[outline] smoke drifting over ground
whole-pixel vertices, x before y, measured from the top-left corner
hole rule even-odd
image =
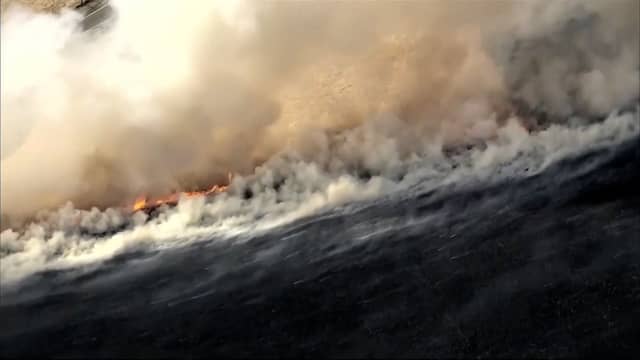
[[[640,1],[594,1],[590,2],[563,1],[559,2],[531,2],[515,28],[515,36],[507,48],[511,54],[503,60],[507,82],[512,96],[524,102],[532,108],[541,108],[553,115],[564,117],[575,115],[605,115],[615,108],[638,99],[640,95],[640,27],[639,23]],[[524,38],[529,41],[517,41]]]
[[[585,147],[611,137],[624,138],[638,131],[636,116],[613,117],[598,127],[551,129],[530,136],[511,106],[519,104],[545,112],[568,124],[577,116],[604,115],[639,98],[638,2],[634,0],[592,1],[455,2],[445,1],[383,2],[112,1],[118,15],[111,29],[101,34],[78,32],[79,15],[68,11],[57,15],[36,14],[20,8],[9,9],[2,18],[2,213],[16,218],[71,201],[74,205],[46,215],[28,230],[3,232],[3,252],[34,251],[44,263],[51,254],[68,251],[68,241],[44,241],[58,236],[78,239],[126,224],[120,211],[85,211],[75,209],[127,205],[140,193],[157,194],[205,187],[225,180],[227,172],[238,174],[229,193],[205,206],[204,199],[184,201],[174,213],[155,222],[164,237],[186,236],[185,224],[206,220],[228,228],[268,214],[309,214],[324,205],[384,193],[397,187],[400,180],[441,171],[443,145],[491,140],[494,144],[470,156],[469,171],[514,159],[523,147],[544,148],[542,165],[571,148]],[[110,238],[102,254],[121,248],[124,243],[150,237],[150,228],[141,227],[131,233]],[[249,207],[241,197],[247,190],[256,195]],[[4,260],[19,267],[22,259]],[[195,233],[212,231],[205,227]]]
[[[325,132],[352,128],[382,115],[399,149],[387,156],[405,157],[439,136],[449,140],[492,135],[493,125],[476,125],[507,106],[503,70],[514,72],[507,64],[497,65],[485,45],[487,39],[499,39],[516,24],[521,31],[546,38],[568,18],[586,10],[598,17],[598,27],[587,25],[598,39],[614,40],[615,51],[609,58],[597,52],[598,43],[577,43],[577,54],[537,53],[540,57],[557,59],[541,70],[515,69],[522,97],[536,105],[549,103],[550,111],[571,102],[566,99],[573,90],[588,109],[608,110],[638,93],[638,41],[636,12],[628,10],[637,2],[625,1],[550,4],[532,1],[519,5],[502,2],[465,3],[435,2],[382,3],[340,2],[216,2],[138,1],[114,3],[119,17],[112,31],[94,38],[76,31],[77,14],[42,15],[14,9],[3,16],[3,82],[2,90],[3,146],[3,211],[29,212],[72,199],[78,206],[119,204],[143,192],[159,193],[206,186],[223,180],[227,172],[246,174],[281,150],[295,150],[315,161],[330,156],[318,141],[327,141]],[[577,60],[587,61],[585,70],[572,71]],[[527,19],[527,12],[534,5],[541,9]],[[375,153],[379,143],[373,143],[364,152]],[[22,127],[22,140],[11,130]],[[612,38],[618,29],[626,38]]]

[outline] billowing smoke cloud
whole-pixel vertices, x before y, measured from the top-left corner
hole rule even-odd
[[[10,216],[31,214],[37,210],[71,201],[78,207],[125,205],[140,193],[161,194],[176,190],[199,188],[225,180],[227,172],[248,175],[265,162],[276,163],[275,157],[293,156],[335,174],[359,172],[394,174],[399,162],[425,152],[435,144],[463,142],[494,137],[508,114],[513,98],[553,114],[604,113],[638,96],[637,1],[506,2],[502,1],[468,2],[434,1],[410,2],[288,2],[139,0],[112,1],[118,17],[110,30],[100,35],[77,32],[79,15],[68,11],[57,15],[36,14],[20,8],[9,9],[2,17],[2,212]],[[567,25],[587,30],[563,30]],[[575,16],[577,25],[566,24]]]
[[[609,1],[587,0],[589,1],[524,2],[518,17],[512,38],[506,42],[502,63],[511,97],[533,110],[542,110],[553,116],[565,119],[571,115],[594,116],[603,116],[615,108],[629,105],[640,98],[640,2],[633,0],[617,0]]]
[[[103,34],[77,32],[80,16],[69,11],[49,16],[15,8],[2,14],[2,184],[1,211],[13,219],[52,206],[56,210],[39,212],[27,223],[16,227],[3,219],[2,228],[11,228],[0,233],[0,286],[4,287],[35,272],[95,263],[131,249],[172,246],[191,241],[244,237],[334,206],[419,185],[423,192],[443,184],[536,174],[559,158],[594,147],[605,147],[640,134],[640,115],[612,111],[638,97],[638,20],[637,1],[544,1],[286,2],[137,0],[112,2],[117,12],[116,22]],[[225,180],[227,171],[238,174],[228,192],[206,200],[201,197],[182,199],[176,208],[161,210],[154,219],[115,207],[104,210],[89,207],[128,204],[139,193],[163,194],[174,189],[196,188]],[[600,123],[581,122],[573,117],[597,117],[608,114]],[[456,152],[455,144],[479,144],[470,151]],[[552,127],[539,120],[546,117],[561,123]],[[538,126],[526,118],[531,110]]]
[[[34,14],[19,9],[5,13],[3,20],[3,80],[2,93],[3,155],[2,168],[3,212],[27,213],[71,199],[77,206],[117,205],[142,192],[161,193],[223,181],[227,172],[246,173],[287,146],[303,146],[310,131],[338,130],[360,124],[376,113],[387,110],[416,121],[432,104],[421,105],[421,98],[433,103],[449,101],[442,88],[455,88],[449,84],[457,72],[481,55],[459,27],[462,20],[442,20],[454,16],[443,6],[342,3],[278,3],[140,1],[115,2],[118,18],[113,30],[94,38],[76,31],[79,15],[65,12],[61,16]],[[473,68],[467,72],[485,73]]]

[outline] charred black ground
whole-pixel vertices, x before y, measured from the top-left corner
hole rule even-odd
[[[621,145],[568,159],[531,178],[488,186],[480,184],[390,198],[369,203],[354,212],[345,207],[308,218],[246,243],[217,243],[213,241],[177,250],[155,253],[131,252],[81,276],[65,272],[51,272],[32,277],[20,292],[3,294],[0,315],[3,319],[0,340],[3,357],[35,355],[96,357],[133,356],[356,356],[511,357],[611,355],[631,356],[640,350],[634,334],[638,333],[640,293],[640,217],[637,210],[640,205],[640,142],[637,137]],[[389,225],[383,232],[360,233],[362,228],[374,229],[383,223]],[[422,221],[433,215],[441,216],[441,222]],[[353,242],[364,235],[367,241]]]

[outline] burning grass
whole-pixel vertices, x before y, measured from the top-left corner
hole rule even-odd
[[[174,192],[168,195],[157,197],[152,197],[145,195],[139,195],[131,206],[131,212],[143,211],[144,212],[150,212],[163,205],[174,206],[178,203],[181,197],[187,197],[185,198],[204,196],[210,196],[225,192],[227,191],[233,177],[230,172],[228,175],[228,184],[224,185],[216,184],[207,189],[203,190],[190,191]]]

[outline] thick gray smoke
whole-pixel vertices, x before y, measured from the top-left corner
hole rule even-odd
[[[604,113],[638,96],[638,1],[529,1],[303,2],[138,0],[113,2],[118,16],[114,28],[98,36],[77,32],[79,15],[69,12],[53,15],[36,14],[21,8],[9,9],[2,17],[2,213],[12,216],[24,215],[71,200],[77,207],[125,205],[140,193],[163,194],[175,190],[201,188],[226,179],[227,171],[245,176],[275,157],[293,156],[334,173],[364,171],[379,173],[393,172],[397,163],[439,144],[493,138],[511,110],[513,98],[561,116],[585,112]],[[585,30],[565,30],[568,25]]]
[[[604,1],[595,0],[591,1],[567,1],[527,2],[516,25],[513,38],[508,41],[501,62],[511,97],[531,109],[542,111],[561,119],[571,116],[604,116],[613,109],[631,105],[640,98],[640,2],[636,0],[620,0]]]

